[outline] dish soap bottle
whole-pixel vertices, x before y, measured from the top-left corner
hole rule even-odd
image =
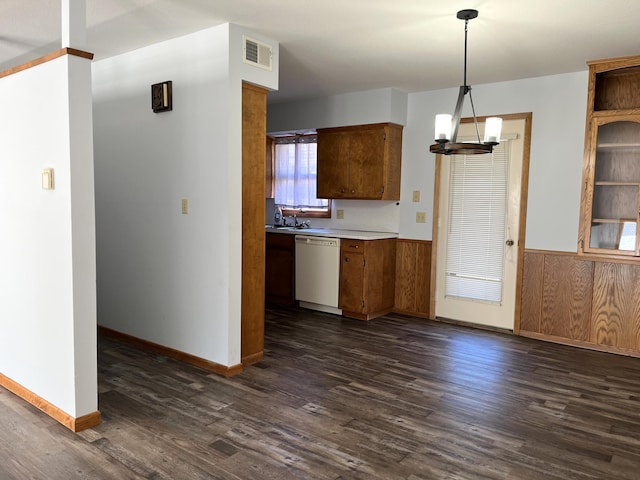
[[[275,205],[274,210],[274,224],[277,225],[281,225],[282,223],[283,216],[282,215],[282,209],[280,205]]]

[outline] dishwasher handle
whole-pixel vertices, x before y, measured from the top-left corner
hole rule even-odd
[[[296,235],[295,240],[296,244],[309,245],[315,245],[331,247],[339,247],[339,238],[322,237],[308,236],[300,235]]]

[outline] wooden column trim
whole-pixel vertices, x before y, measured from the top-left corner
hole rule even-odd
[[[80,417],[73,417],[52,404],[46,400],[23,386],[0,373],[0,385],[6,389],[37,408],[72,431],[77,432],[99,425],[101,422],[101,415],[99,410]]]
[[[242,268],[241,317],[241,364],[247,366],[262,360],[264,349],[265,266],[265,248],[266,242],[264,229],[265,217],[266,140],[266,109],[267,89],[244,81],[242,87]]]
[[[24,63],[18,66],[0,72],[0,78],[8,76],[28,69],[48,62],[66,55],[70,55],[92,60],[95,54],[68,47],[65,47],[33,60]]]

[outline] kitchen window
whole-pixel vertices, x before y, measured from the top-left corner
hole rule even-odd
[[[330,201],[326,199],[318,199],[316,195],[317,179],[317,135],[296,135],[276,138],[274,150],[274,192],[275,204],[281,206],[285,216],[312,217],[331,217]]]

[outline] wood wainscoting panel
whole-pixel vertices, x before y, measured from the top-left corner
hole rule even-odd
[[[529,252],[525,252],[523,263],[523,278],[521,298],[520,326],[520,330],[535,332],[539,332],[542,314],[544,266],[544,254]]]
[[[593,284],[593,261],[584,260],[573,255],[546,255],[544,261],[543,299],[540,332],[544,334],[562,337],[570,339],[587,341],[589,337]]]
[[[396,243],[396,251],[395,312],[427,318],[429,317],[431,270],[431,255],[432,245],[431,241],[404,239],[398,239]]]
[[[582,255],[576,253],[538,250],[526,250],[524,259],[523,286],[521,293],[521,335],[529,337],[625,355],[640,356],[640,266],[635,260],[606,258]]]
[[[618,263],[599,262],[595,265],[593,304],[591,322],[590,341],[594,343],[616,347],[640,350],[640,266]]]
[[[20,384],[0,373],[0,387],[3,387],[14,394],[37,408],[72,431],[77,432],[99,425],[101,422],[101,415],[99,411],[93,412],[80,417],[73,417],[51,403]]]

